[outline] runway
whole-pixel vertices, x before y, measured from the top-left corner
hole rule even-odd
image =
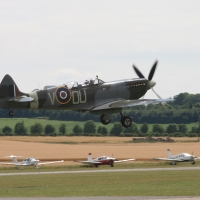
[[[196,167],[180,167],[162,168],[147,168],[129,169],[109,169],[103,170],[105,169],[91,170],[86,170],[68,171],[60,171],[42,172],[39,171],[35,172],[26,172],[22,171],[14,173],[0,173],[0,176],[11,176],[28,175],[38,175],[55,174],[69,174],[86,173],[109,173],[116,172],[114,173],[127,172],[134,172],[151,171],[168,171],[193,170],[200,170],[200,166]]]

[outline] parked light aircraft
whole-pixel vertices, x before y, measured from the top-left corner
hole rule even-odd
[[[4,163],[0,163],[0,164],[11,165],[15,165],[17,168],[18,166],[21,167],[22,170],[24,166],[35,166],[37,170],[38,168],[39,170],[39,167],[38,165],[52,164],[57,163],[64,162],[64,160],[57,161],[47,162],[40,162],[40,160],[33,158],[25,158],[22,162],[18,162],[17,159],[17,157],[24,157],[22,156],[15,156],[13,155],[9,156],[5,156],[5,158],[13,158],[13,162],[11,163],[6,162]]]
[[[146,79],[136,66],[132,66],[139,78],[122,80],[109,82],[105,82],[98,78],[98,76],[94,79],[90,79],[83,82],[73,82],[64,84],[60,86],[45,86],[43,90],[36,89],[29,93],[25,93],[21,92],[10,75],[5,75],[0,85],[0,108],[9,109],[9,116],[13,116],[13,110],[18,109],[30,109],[53,110],[72,110],[82,112],[88,111],[93,114],[101,115],[100,119],[103,125],[109,124],[113,113],[120,113],[121,117],[121,124],[126,128],[132,125],[132,119],[128,116],[124,115],[122,108],[130,106],[144,105],[156,103],[170,102],[173,99],[162,99],[152,88],[157,84],[152,79],[156,69],[157,61],[156,61],[149,73],[148,79]],[[152,89],[159,99],[141,99],[149,89]]]
[[[112,168],[114,165],[114,163],[118,163],[130,161],[134,161],[135,159],[118,160],[115,159],[117,158],[113,158],[106,156],[102,156],[95,159],[92,159],[92,155],[90,152],[88,155],[88,160],[86,161],[75,161],[77,162],[84,163],[82,164],[95,165],[93,166],[98,167],[100,165],[110,165]]]
[[[195,164],[195,160],[198,159],[197,157],[188,153],[184,153],[178,154],[173,156],[170,150],[171,149],[167,149],[168,153],[168,158],[153,158],[156,160],[170,161],[174,164],[172,165],[176,165],[176,162],[191,162],[191,164]]]

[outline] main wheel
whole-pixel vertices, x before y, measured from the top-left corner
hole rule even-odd
[[[105,120],[103,119],[105,115],[104,114],[100,116],[102,117],[100,119],[102,124],[106,125],[110,123],[110,120]]]
[[[132,120],[129,116],[125,116],[121,118],[121,123],[123,127],[127,128],[131,126],[132,124]]]

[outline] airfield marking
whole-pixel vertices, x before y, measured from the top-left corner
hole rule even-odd
[[[43,172],[28,172],[6,173],[0,173],[0,176],[7,176],[24,175],[35,175],[58,174],[68,174],[85,173],[100,173],[117,172],[133,172],[150,171],[171,171],[188,170],[200,170],[200,167],[174,167],[172,168],[148,168],[130,169],[120,169],[102,170],[88,170],[70,171],[61,171]]]

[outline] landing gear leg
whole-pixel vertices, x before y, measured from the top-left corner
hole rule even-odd
[[[190,163],[194,165],[195,163],[195,161],[193,161]]]
[[[132,124],[132,119],[128,116],[123,116],[125,115],[121,112],[120,111],[121,119],[121,123],[123,127],[127,128],[131,126]]]

